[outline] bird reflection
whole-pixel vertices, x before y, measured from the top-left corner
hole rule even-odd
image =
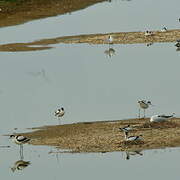
[[[152,42],[145,45],[148,47],[152,45],[154,44]]]
[[[180,51],[180,47],[179,46],[176,50],[176,51]]]
[[[131,155],[132,156],[138,155],[142,156],[144,154],[140,151],[142,150],[138,150],[134,151],[126,151],[126,160],[129,160]]]
[[[109,48],[103,52],[110,58],[115,55],[115,49],[111,48]]]
[[[33,72],[29,72],[27,73],[34,77],[42,77],[44,80],[49,81],[49,79],[46,74],[46,71],[43,69],[39,70],[41,71]]]
[[[13,166],[14,167],[11,167],[12,172],[15,172],[17,170],[22,170],[27,167],[31,164],[30,161],[19,160],[15,162]]]

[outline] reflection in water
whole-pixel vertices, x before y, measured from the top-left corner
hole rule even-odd
[[[103,52],[107,55],[107,56],[111,58],[114,54],[115,56],[115,49],[111,48],[108,49]]]
[[[152,42],[145,45],[148,47],[152,45],[154,44]]]
[[[45,70],[43,69],[39,70],[41,71],[33,72],[28,72],[28,74],[34,77],[35,77],[39,78],[38,77],[42,78],[46,81],[49,82],[50,81],[48,77],[47,78],[47,74]]]
[[[27,167],[31,164],[30,161],[27,161],[19,160],[15,162],[13,166],[14,167],[11,167],[12,172],[15,172],[17,170],[22,170]]]
[[[126,151],[126,160],[129,160],[131,155],[132,156],[138,155],[142,156],[143,154],[141,150],[137,150],[135,151]]]

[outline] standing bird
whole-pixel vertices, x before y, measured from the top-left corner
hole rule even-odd
[[[174,112],[172,115],[163,115],[165,114],[161,115],[155,115],[150,118],[150,122],[163,122],[173,118],[175,114]]]
[[[166,26],[165,28],[164,26],[161,30],[161,32],[166,32],[167,30]]]
[[[130,142],[135,141],[141,141],[142,139],[142,135],[136,136],[128,136],[128,132],[125,132],[125,141],[132,141]]]
[[[20,145],[20,156],[22,160],[23,158],[23,144],[25,144],[30,141],[30,139],[21,135],[10,135],[10,139],[12,139],[12,141],[16,144]]]
[[[134,128],[130,127],[130,125],[128,125],[122,128],[118,128],[124,132],[128,132],[132,130]]]
[[[60,124],[60,118],[64,116],[65,112],[64,108],[62,106],[62,108],[55,111],[55,116],[58,117],[59,122]]]
[[[138,117],[140,118],[140,109],[143,109],[144,113],[143,119],[144,117],[145,119],[145,110],[150,106],[148,105],[152,105],[151,102],[152,101],[141,100],[139,102],[138,100],[139,107],[140,105],[139,109],[139,113]]]
[[[108,35],[107,40],[107,41],[109,45],[110,46],[110,44],[113,44],[113,40],[114,40],[112,36],[113,35]],[[109,48],[110,48],[110,47],[109,47]]]

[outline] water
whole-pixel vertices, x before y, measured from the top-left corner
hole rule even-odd
[[[27,52],[0,52],[0,98],[1,134],[5,134],[15,132],[14,128],[18,128],[19,132],[25,131],[25,128],[54,124],[58,123],[53,112],[60,106],[64,106],[66,113],[63,119],[63,123],[69,123],[91,121],[124,119],[137,117],[138,113],[137,101],[144,98],[152,101],[155,106],[148,110],[147,115],[150,116],[157,113],[170,113],[175,112],[179,117],[179,101],[178,96],[180,89],[179,80],[180,54],[176,50],[173,43],[157,43],[148,47],[144,44],[122,45],[113,45],[116,54],[110,58],[103,52],[108,49],[108,45],[68,44],[61,44],[53,45],[53,49],[41,51]],[[30,161],[31,165],[23,170],[12,172],[10,168],[19,158],[19,150],[17,146],[11,144],[7,137],[2,137],[2,145],[11,145],[11,148],[0,149],[1,155],[2,179],[45,179],[93,179],[115,179],[119,178],[150,179],[154,178],[163,179],[177,179],[178,173],[178,159],[179,149],[159,150],[145,151],[142,156],[132,156],[129,161],[125,160],[125,153],[118,152],[102,154],[59,154],[59,163],[54,155],[48,153],[53,147],[26,146],[24,150],[24,160]],[[142,0],[122,1],[115,0],[110,3],[106,2],[96,4],[85,9],[68,14],[29,22],[24,24],[0,29],[1,43],[28,42],[40,39],[63,36],[96,33],[132,31],[158,30],[165,26],[169,29],[178,29],[180,25],[178,21],[179,15],[179,0],[167,1]],[[169,12],[170,8],[174,10]]]

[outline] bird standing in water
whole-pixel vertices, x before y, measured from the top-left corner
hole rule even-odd
[[[25,144],[30,141],[30,138],[24,137],[26,136],[18,135],[10,135],[10,139],[12,139],[12,140],[15,144],[20,145],[20,158],[23,159],[23,144]]]

